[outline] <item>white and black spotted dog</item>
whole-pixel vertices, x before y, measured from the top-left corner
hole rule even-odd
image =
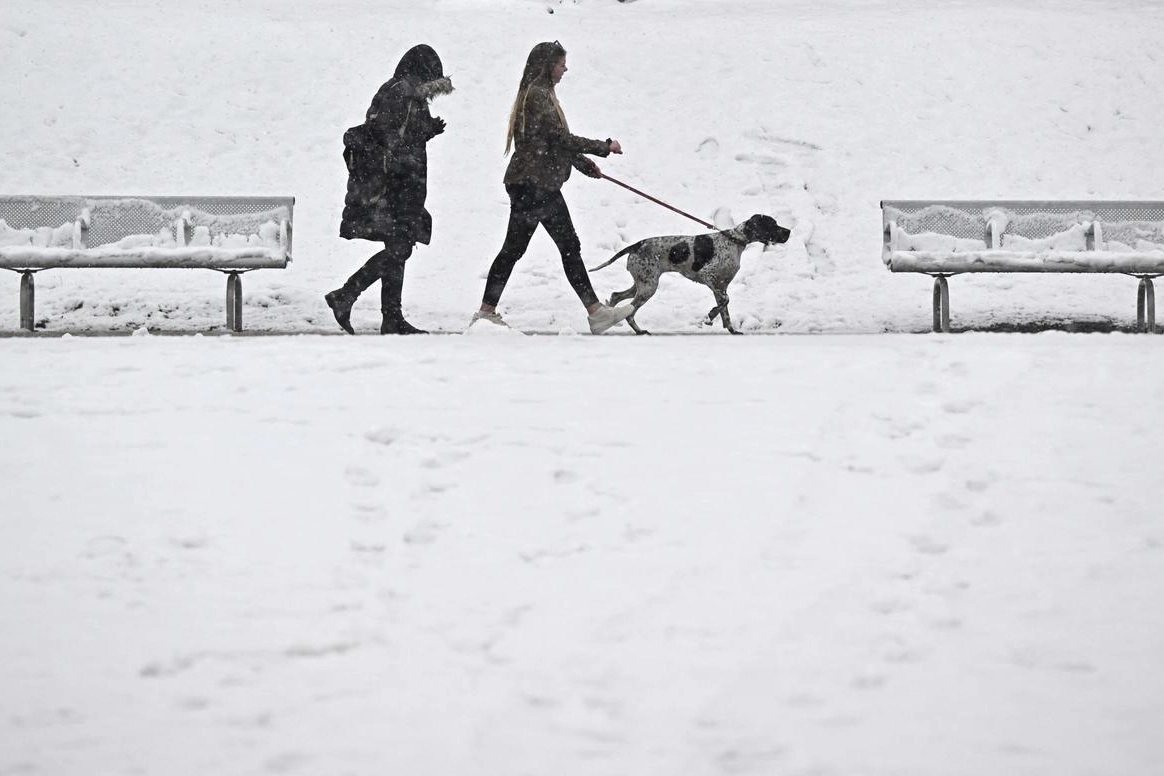
[[[626,267],[635,283],[630,289],[613,293],[608,303],[612,306],[633,297],[632,305],[636,311],[625,319],[637,334],[649,334],[635,323],[635,314],[656,292],[661,274],[672,271],[681,273],[684,277],[707,286],[713,293],[716,305],[708,314],[705,323],[711,324],[718,315],[725,328],[733,334],[740,334],[732,325],[728,310],[728,287],[740,268],[741,254],[747,245],[757,242],[767,245],[786,243],[791,231],[781,226],[771,216],[756,214],[732,229],[694,236],[667,236],[644,239],[621,250],[605,262],[588,270],[593,272],[611,264],[623,255],[628,255]]]

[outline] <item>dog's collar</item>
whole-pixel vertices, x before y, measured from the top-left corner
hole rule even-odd
[[[728,230],[720,230],[721,234],[731,241],[741,246],[747,246],[750,242],[733,234],[735,228]]]

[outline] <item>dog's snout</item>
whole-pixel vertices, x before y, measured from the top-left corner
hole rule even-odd
[[[785,242],[789,239],[791,232],[788,228],[782,227],[773,217],[758,214],[748,221],[752,227],[753,239],[757,239],[766,245],[780,244]]]
[[[790,237],[791,233],[790,229],[780,226],[777,224],[773,224],[772,227],[765,236],[764,242],[768,245],[781,244],[786,243]]]

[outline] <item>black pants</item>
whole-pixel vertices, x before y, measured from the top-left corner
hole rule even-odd
[[[547,191],[524,185],[514,184],[505,187],[512,203],[506,236],[500,252],[492,263],[482,301],[484,305],[496,306],[518,260],[522,258],[538,225],[542,225],[558,247],[567,279],[582,303],[588,307],[598,302],[581,257],[580,243],[564,198],[560,191]]]
[[[413,251],[413,245],[411,241],[401,238],[392,238],[384,243],[385,248],[375,254],[347,280],[342,290],[347,297],[354,301],[357,297],[378,280],[382,280],[381,297],[381,309],[384,314],[394,313],[398,314],[400,310],[405,263]]]

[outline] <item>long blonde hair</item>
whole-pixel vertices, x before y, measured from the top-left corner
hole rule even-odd
[[[568,126],[565,116],[557,97],[551,77],[552,68],[566,55],[566,51],[558,41],[537,43],[528,55],[509,119],[505,151],[507,155],[512,148],[519,123],[523,133],[525,124],[525,106],[530,87],[539,86],[547,89],[554,108],[567,132]]]

